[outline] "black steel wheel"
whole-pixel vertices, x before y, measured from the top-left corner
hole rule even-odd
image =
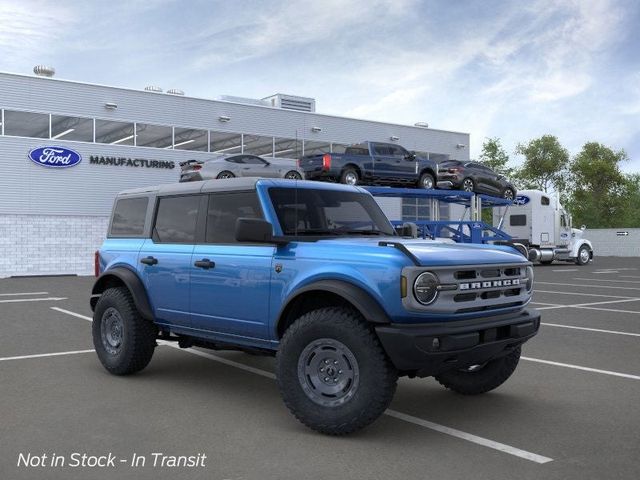
[[[501,385],[512,375],[516,368],[520,359],[521,351],[520,346],[505,356],[494,359],[482,364],[473,365],[463,369],[454,370],[442,373],[434,377],[438,382],[445,387],[451,390],[464,395],[475,395],[485,393],[494,389]]]
[[[137,372],[145,368],[151,359],[156,345],[157,328],[154,323],[141,317],[138,312],[128,289],[124,287],[106,289],[100,297],[95,307],[92,328],[92,332],[94,347],[100,361],[109,372],[118,375],[125,375]]]
[[[362,429],[378,418],[389,405],[395,392],[398,373],[386,355],[377,337],[370,327],[358,313],[350,309],[337,307],[326,307],[304,314],[289,327],[282,338],[276,360],[276,376],[280,392],[286,405],[299,421],[318,432],[333,435],[343,435]]]

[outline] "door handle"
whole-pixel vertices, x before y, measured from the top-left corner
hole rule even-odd
[[[200,268],[207,269],[214,268],[215,266],[215,262],[211,261],[210,260],[205,258],[206,259],[199,260],[194,262],[194,266]]]
[[[155,265],[159,262],[158,261],[155,257],[151,256],[150,256],[143,258],[139,261],[142,263],[148,265]]]

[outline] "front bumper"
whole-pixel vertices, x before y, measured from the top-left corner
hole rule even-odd
[[[509,353],[537,334],[540,324],[540,315],[536,310],[528,309],[518,313],[456,322],[448,322],[429,324],[389,324],[376,326],[375,330],[386,352],[397,369],[421,377],[432,376],[450,370],[465,368],[472,365],[481,364]]]

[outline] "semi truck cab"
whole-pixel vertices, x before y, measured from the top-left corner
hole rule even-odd
[[[573,228],[571,215],[566,211],[557,198],[539,190],[524,190],[519,192],[512,205],[506,209],[494,209],[493,218],[493,225],[503,230],[513,238],[513,242],[525,245],[528,249],[529,260],[533,262],[539,262],[543,264],[551,264],[554,260],[574,262],[580,265],[588,264],[593,258],[593,248],[591,242],[583,238],[585,225],[579,229]]]

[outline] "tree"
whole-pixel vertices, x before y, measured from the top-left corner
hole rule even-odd
[[[515,174],[522,187],[539,189],[548,192],[553,189],[559,192],[566,187],[569,162],[569,153],[558,141],[557,137],[550,135],[543,135],[524,144],[517,144],[516,153],[524,156],[525,160],[521,168]]]
[[[501,174],[511,178],[515,170],[507,165],[510,159],[508,155],[502,146],[500,139],[496,136],[491,138],[485,138],[482,148],[482,152],[478,160],[484,165]]]
[[[570,166],[571,182],[570,208],[574,216],[576,224],[586,224],[593,227],[619,227],[628,221],[633,221],[633,214],[638,206],[629,201],[638,191],[638,177],[627,177],[621,172],[619,163],[628,159],[627,155],[624,150],[615,151],[608,147],[597,142],[588,142],[582,148],[579,154],[575,156]]]

